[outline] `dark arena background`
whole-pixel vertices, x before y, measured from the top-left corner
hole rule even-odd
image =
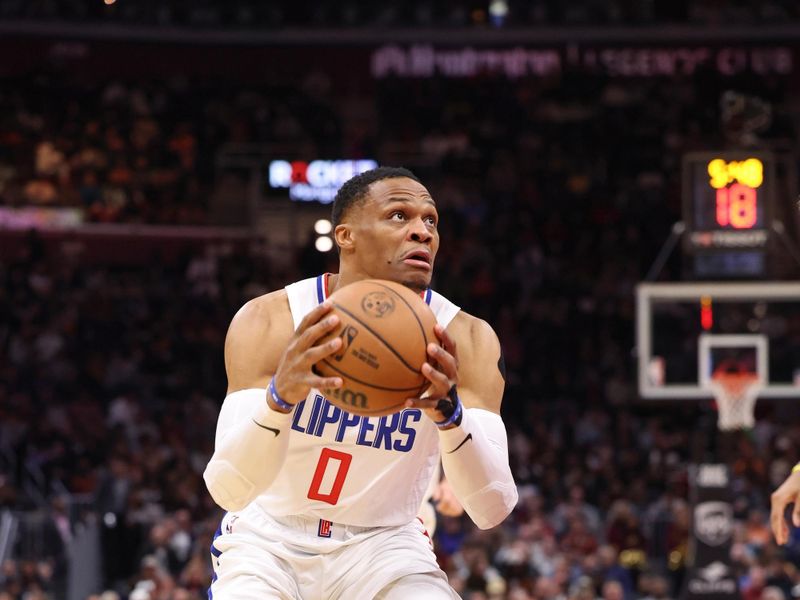
[[[800,531],[779,548],[769,529],[770,495],[800,459],[800,253],[797,242],[800,103],[800,5],[792,0],[672,0],[310,1],[0,0],[0,600],[184,600],[205,598],[212,576],[209,546],[221,516],[201,477],[213,449],[216,418],[226,391],[223,346],[229,320],[245,301],[304,277],[338,268],[330,236],[329,201],[346,178],[377,165],[408,166],[423,180],[439,206],[441,243],[434,288],[496,328],[508,371],[503,410],[520,501],[501,527],[480,532],[467,517],[439,517],[434,549],[455,590],[465,599],[616,600],[741,597],[750,600],[800,599]],[[752,385],[756,419],[718,430],[719,404],[741,400],[735,381]],[[728,370],[732,360],[744,376],[734,381]]]

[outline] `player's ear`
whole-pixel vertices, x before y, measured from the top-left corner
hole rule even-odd
[[[354,245],[353,229],[346,223],[340,223],[334,230],[334,238],[337,244],[342,251],[351,250]]]

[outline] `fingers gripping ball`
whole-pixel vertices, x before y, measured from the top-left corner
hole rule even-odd
[[[419,369],[427,359],[426,348],[429,342],[438,343],[433,329],[437,319],[419,294],[400,284],[382,280],[363,280],[344,287],[330,296],[333,306],[331,313],[340,316],[340,325],[317,343],[322,344],[336,336],[342,339],[340,350],[315,364],[315,372],[326,377],[342,377],[342,388],[321,390],[330,402],[351,413],[366,416],[388,415],[401,410],[407,398],[420,396],[429,383]]]

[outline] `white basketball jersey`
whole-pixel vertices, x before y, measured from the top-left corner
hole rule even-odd
[[[438,433],[434,424],[418,409],[407,409],[385,417],[363,417],[349,413],[329,403],[318,390],[312,389],[307,398],[295,407],[289,435],[289,445],[286,460],[272,485],[255,500],[266,512],[275,516],[300,515],[313,516],[336,523],[358,526],[392,526],[407,523],[416,516],[439,459]],[[295,283],[286,287],[295,330],[304,316],[327,297],[327,274]],[[429,288],[423,295],[442,327],[447,327],[460,308]]]

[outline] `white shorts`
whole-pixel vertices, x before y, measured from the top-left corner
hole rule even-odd
[[[208,596],[214,600],[263,600],[267,599],[308,600],[368,600],[401,578],[415,574],[426,574],[431,578],[431,598],[459,598],[447,582],[447,577],[437,564],[430,540],[421,522],[416,519],[406,525],[393,527],[357,527],[341,525],[309,517],[273,517],[265,513],[255,502],[241,512],[225,514],[211,548],[215,574]]]

